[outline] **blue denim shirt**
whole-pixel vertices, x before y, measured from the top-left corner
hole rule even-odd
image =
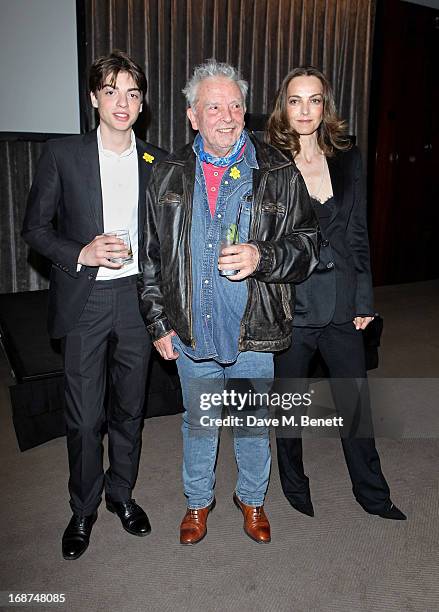
[[[184,345],[178,338],[174,339],[177,349],[196,360],[213,359],[220,363],[233,363],[238,355],[238,342],[241,322],[247,302],[247,281],[231,281],[219,275],[217,266],[221,233],[221,226],[236,223],[239,207],[241,211],[239,226],[239,242],[243,243],[248,241],[252,203],[252,183],[253,169],[258,168],[255,151],[252,142],[247,137],[244,155],[227,169],[223,176],[219,189],[215,212],[213,218],[209,209],[206,186],[202,165],[197,156],[194,190],[191,235],[192,278],[193,286],[193,330],[195,341],[195,349]],[[237,174],[235,168],[239,170],[239,178]]]

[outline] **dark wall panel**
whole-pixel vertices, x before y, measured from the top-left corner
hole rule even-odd
[[[144,66],[149,82],[148,100],[151,118],[147,133],[145,124],[140,123],[136,128],[139,135],[168,150],[178,147],[192,136],[185,114],[185,103],[181,91],[194,66],[212,56],[239,66],[250,85],[248,107],[253,114],[269,113],[272,99],[283,77],[291,68],[303,64],[313,64],[324,70],[332,81],[342,116],[349,121],[350,129],[365,154],[367,146],[367,128],[371,47],[376,0],[221,0],[78,0],[80,77],[81,99],[88,105],[81,124],[93,128],[95,119],[85,91],[86,67],[99,56],[118,48],[125,50]],[[0,142],[0,202],[1,208],[0,293],[45,288],[48,281],[40,274],[41,262],[32,254],[32,267],[28,263],[28,252],[19,235],[27,197],[41,143]]]

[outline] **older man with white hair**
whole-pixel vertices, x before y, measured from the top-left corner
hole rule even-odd
[[[196,68],[184,91],[188,103],[187,116],[197,134],[193,142],[156,165],[147,196],[147,211],[140,257],[143,279],[140,289],[141,309],[155,347],[165,360],[176,359],[183,392],[185,411],[183,418],[183,485],[188,504],[180,529],[181,544],[196,544],[206,535],[207,516],[214,506],[215,465],[218,443],[218,420],[223,406],[211,402],[207,421],[200,409],[200,391],[212,391],[231,379],[273,379],[273,352],[288,348],[291,339],[294,304],[294,283],[303,281],[318,262],[318,227],[304,183],[294,164],[271,146],[258,142],[244,127],[245,102],[248,86],[234,67],[211,59]],[[238,478],[233,499],[244,515],[244,532],[256,542],[270,542],[270,526],[263,507],[270,471],[269,429],[258,422],[254,427],[234,427],[234,444]],[[219,252],[221,239],[225,233],[232,243]]]

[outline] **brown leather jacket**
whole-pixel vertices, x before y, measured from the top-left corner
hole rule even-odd
[[[248,302],[242,319],[238,347],[240,351],[279,351],[288,347],[291,341],[295,293],[294,283],[303,281],[317,265],[320,239],[318,226],[304,182],[295,165],[274,147],[260,142],[250,133],[251,140],[255,148],[259,169],[253,172],[253,202],[249,241],[259,247],[260,259],[257,269],[246,281],[248,285]],[[146,217],[143,234],[139,236],[139,259],[142,274],[139,281],[140,308],[153,342],[174,330],[185,344],[195,346],[192,327],[192,287],[190,233],[196,159],[191,145],[186,145],[183,149],[155,165],[147,192]]]

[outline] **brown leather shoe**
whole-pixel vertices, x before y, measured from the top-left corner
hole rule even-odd
[[[193,545],[201,541],[205,536],[207,532],[207,519],[209,512],[214,509],[216,503],[215,498],[209,506],[199,509],[192,509],[188,508],[180,526],[180,543],[184,545]]]
[[[244,525],[243,527],[245,532],[250,538],[259,543],[268,543],[271,541],[270,526],[267,516],[265,514],[263,506],[254,507],[244,504],[234,493],[233,500],[235,504],[241,511],[244,517]]]

